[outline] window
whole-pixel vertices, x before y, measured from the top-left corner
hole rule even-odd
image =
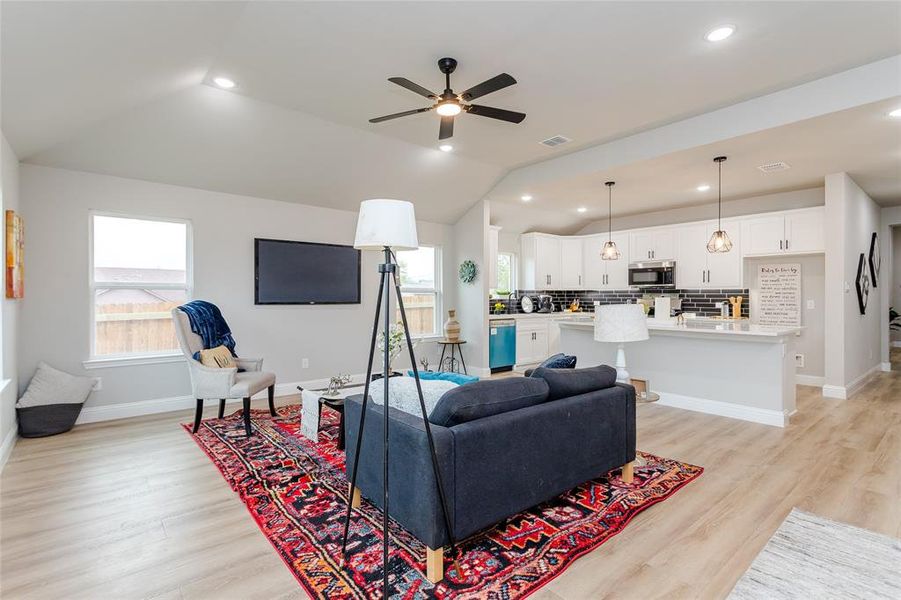
[[[403,300],[411,335],[416,336],[438,335],[440,328],[439,319],[441,314],[440,297],[440,249],[428,246],[421,246],[416,250],[396,252],[399,267],[401,288]],[[397,322],[402,319],[398,308],[396,312]]]
[[[91,318],[91,358],[110,358],[177,353],[178,345],[170,313],[171,309],[191,299],[191,231],[189,222],[172,220],[154,220],[92,213],[91,218],[91,260],[90,289],[92,305]]]
[[[505,295],[511,293],[515,290],[515,277],[514,279],[515,268],[514,253],[499,252],[497,256],[497,278],[495,291],[499,294]]]

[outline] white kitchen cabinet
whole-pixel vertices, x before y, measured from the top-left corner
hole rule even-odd
[[[825,247],[824,216],[824,209],[788,213],[785,218],[786,252],[791,253],[806,253],[823,252]]]
[[[633,232],[630,237],[629,252],[630,256],[629,261],[638,262],[652,260],[671,260],[675,258],[676,241],[674,231],[670,229],[653,229]]]
[[[555,287],[559,289],[580,289],[584,288],[583,264],[583,239],[578,237],[573,238],[563,237],[559,239],[560,247],[560,282]]]
[[[623,290],[629,288],[628,280],[629,248],[630,241],[628,233],[613,233],[612,238],[607,234],[599,234],[584,238],[583,243],[583,264],[585,288],[595,290]],[[601,252],[608,239],[612,239],[621,253],[620,260],[601,260]]]
[[[824,224],[824,208],[819,207],[759,217],[752,217],[742,221],[742,256],[760,256],[785,254],[817,253],[824,252],[825,247]]]
[[[706,247],[709,240],[718,227],[718,222],[713,222],[683,225],[676,228],[678,251],[676,257],[676,270],[677,288],[737,288],[741,286],[741,273],[742,263],[741,259],[740,238],[741,233],[738,221],[726,220],[721,223],[733,243],[733,249],[726,253],[709,253]]]
[[[707,274],[702,286],[706,288],[716,288],[725,289],[742,287],[742,257],[741,246],[743,241],[740,220],[722,220],[722,227],[727,233],[733,244],[732,250],[725,253],[712,253],[706,252],[706,244],[718,227],[717,221],[708,225],[706,237],[703,247],[707,255]]]
[[[560,237],[551,235],[536,233],[528,233],[521,236],[522,257],[522,274],[523,282],[522,289],[533,290],[562,289],[560,274],[561,259],[560,250]]]
[[[541,362],[548,356],[549,340],[548,321],[539,317],[534,319],[517,319],[516,348],[516,365],[528,365]]]

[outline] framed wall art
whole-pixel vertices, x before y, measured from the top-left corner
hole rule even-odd
[[[878,282],[881,265],[881,258],[878,241],[877,233],[873,231],[871,238],[868,261],[870,272],[870,277],[873,287],[878,287]]]
[[[858,299],[860,314],[865,314],[870,288],[870,281],[864,253],[860,253],[856,279],[855,280],[855,285]]]
[[[6,226],[6,298],[17,299],[24,297],[24,224],[22,218],[12,210],[5,210]]]

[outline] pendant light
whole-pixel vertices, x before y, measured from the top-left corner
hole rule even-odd
[[[721,220],[722,196],[722,163],[727,160],[727,156],[720,156],[713,159],[718,165],[718,174],[719,178],[718,185],[718,225],[717,229],[712,235],[707,244],[707,251],[710,253],[722,253],[729,252],[733,246],[731,240],[725,230],[723,230]]]
[[[612,240],[612,190],[615,183],[614,181],[608,181],[604,184],[608,187],[608,240],[604,245],[601,255],[602,260],[617,260],[621,258],[621,254],[616,245]]]

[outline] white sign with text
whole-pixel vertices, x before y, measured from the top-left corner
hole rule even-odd
[[[758,268],[759,306],[757,321],[762,325],[801,326],[801,264],[761,264]]]

